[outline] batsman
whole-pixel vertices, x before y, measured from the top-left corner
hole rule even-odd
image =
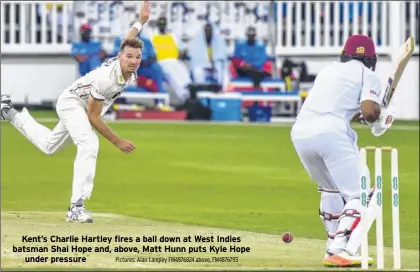
[[[377,57],[374,43],[370,37],[363,35],[353,35],[348,38],[338,61],[332,63],[320,71],[291,131],[291,140],[300,159],[310,178],[318,184],[321,195],[319,214],[323,222],[328,235],[327,250],[323,260],[324,265],[330,267],[356,267],[361,265],[361,258],[358,252],[362,240],[360,219],[361,211],[359,178],[360,173],[359,150],[357,143],[357,133],[351,128],[350,121],[358,121],[369,126],[373,135],[380,136],[392,125],[393,117],[388,108],[381,108],[381,103],[384,96],[379,78],[375,72]],[[373,264],[373,259],[369,257],[369,265]]]

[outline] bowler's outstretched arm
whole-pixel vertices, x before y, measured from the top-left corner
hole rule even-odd
[[[144,24],[148,21],[150,13],[150,1],[144,1],[140,9],[138,17],[138,22],[135,23],[130,27],[123,40],[128,39],[132,39],[138,37],[138,36],[142,29]]]

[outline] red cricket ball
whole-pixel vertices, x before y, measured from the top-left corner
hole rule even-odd
[[[290,232],[286,232],[282,235],[282,239],[285,243],[289,243],[293,241],[293,236]]]

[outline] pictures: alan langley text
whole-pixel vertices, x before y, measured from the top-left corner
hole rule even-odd
[[[240,258],[236,257],[116,257],[115,260],[117,262],[139,262],[162,263],[183,263],[194,262],[198,263],[201,262],[210,263],[215,262],[213,263],[226,262],[238,262]]]

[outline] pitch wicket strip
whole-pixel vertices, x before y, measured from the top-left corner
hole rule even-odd
[[[360,196],[362,207],[362,218],[360,223],[367,229],[369,228],[369,224],[367,224],[367,220],[364,220],[367,208],[367,204],[370,186],[370,172],[367,163],[367,152],[371,151],[375,151],[375,184],[377,209],[376,218],[376,232],[377,254],[377,269],[384,269],[384,254],[383,231],[383,200],[382,187],[383,183],[382,178],[382,151],[389,152],[391,153],[391,175],[392,197],[392,219],[393,241],[393,247],[394,269],[401,269],[400,238],[399,213],[399,191],[398,168],[398,152],[396,148],[388,147],[382,147],[368,146],[360,148],[360,157],[363,170],[361,174],[361,189]],[[362,266],[363,270],[368,268],[368,230],[363,238],[361,246]]]

